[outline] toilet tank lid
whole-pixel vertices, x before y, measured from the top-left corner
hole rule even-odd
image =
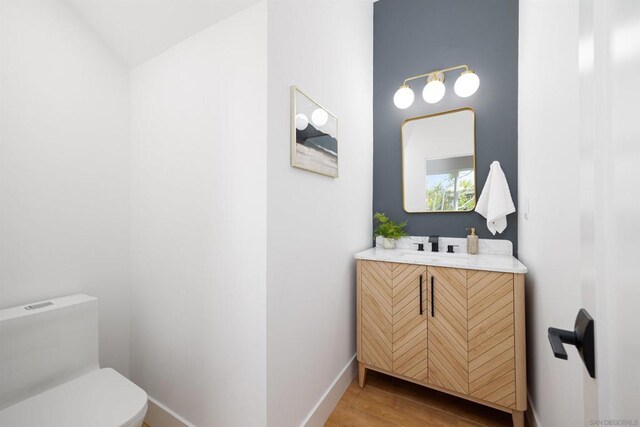
[[[75,294],[73,295],[33,302],[22,305],[0,310],[0,322],[10,320],[17,319],[22,317],[36,315],[61,308],[83,303],[95,300],[98,298],[84,294]]]
[[[104,368],[90,373],[36,395],[0,411],[0,425],[20,427],[43,425],[50,427],[111,426],[127,426],[130,421],[143,415],[147,408],[147,396],[146,392],[111,368]]]

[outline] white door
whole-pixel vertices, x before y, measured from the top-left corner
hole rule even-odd
[[[584,425],[638,425],[640,418],[640,322],[635,314],[640,303],[640,288],[638,284],[637,266],[640,262],[640,244],[634,240],[634,228],[640,221],[640,112],[638,105],[640,82],[636,76],[640,67],[640,0],[581,0],[579,22],[580,33],[579,52],[580,96],[581,204],[582,302],[596,320],[596,380],[584,375]]]
[[[537,426],[639,425],[640,420],[640,323],[638,315],[640,304],[640,244],[640,147],[640,0],[520,0],[519,105],[519,257],[530,269],[527,279],[527,327],[530,409],[535,410]],[[570,329],[581,306],[594,317],[596,329],[596,379],[591,378],[573,347],[565,346],[570,360],[554,359],[547,337],[547,327]]]
[[[636,229],[640,221],[640,0],[582,0],[580,6],[581,141],[583,178],[589,179],[592,184],[583,186],[587,191],[591,190],[590,201],[582,206],[583,234],[583,267],[593,272],[593,276],[583,281],[583,302],[592,312],[596,321],[596,381],[585,377],[585,425],[605,425],[612,422],[623,422],[617,425],[637,425],[640,421],[640,321],[638,315],[640,304],[640,233]]]

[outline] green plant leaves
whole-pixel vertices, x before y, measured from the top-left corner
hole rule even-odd
[[[374,230],[374,235],[384,237],[388,239],[397,239],[408,235],[404,229],[407,225],[407,221],[400,223],[395,222],[389,218],[383,213],[378,212],[374,214],[374,219],[378,222],[378,226]]]

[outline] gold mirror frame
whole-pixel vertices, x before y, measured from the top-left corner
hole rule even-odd
[[[476,169],[476,141],[475,110],[470,107],[465,107],[433,114],[414,117],[404,120],[401,127],[401,148],[402,170],[402,193],[403,209],[406,213],[413,214],[451,213],[466,213],[473,212],[477,204],[478,196],[477,167]],[[405,188],[405,164],[404,141],[404,128],[407,123],[414,121],[455,113],[463,111],[471,111],[473,114],[473,157],[474,179],[474,201],[475,199],[474,209],[462,211],[458,210],[438,211],[409,211],[406,209]]]

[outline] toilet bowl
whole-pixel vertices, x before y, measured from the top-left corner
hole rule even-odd
[[[89,425],[103,427],[141,427],[147,410],[147,396],[145,391],[111,368],[100,369],[98,362],[98,303],[96,298],[85,295],[75,295],[27,305],[0,310],[0,411],[0,426],[9,427],[45,426],[50,427],[85,427]]]

